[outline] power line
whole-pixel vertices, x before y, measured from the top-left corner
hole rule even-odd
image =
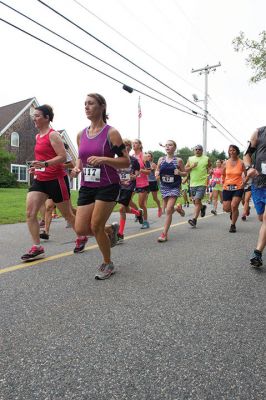
[[[207,115],[210,117],[224,129],[228,134],[242,146],[244,147],[243,143],[242,143],[233,135],[220,123],[217,119],[210,114]],[[211,122],[210,120],[209,122]],[[217,130],[217,127],[216,128]]]
[[[139,66],[129,59],[98,38],[92,34],[87,31],[83,28],[62,14],[58,11],[54,9],[50,6],[41,0],[37,0],[38,2],[42,4],[61,17],[91,37],[124,59],[146,74],[154,79],[158,82],[166,87],[190,103],[197,107],[203,111],[205,111],[200,106],[194,103],[183,95],[163,82],[147,71],[143,68]]]
[[[76,57],[55,46],[36,36],[30,33],[15,25],[10,22],[0,18],[0,22],[1,21],[14,28],[33,38],[50,47],[71,58],[76,61],[77,61],[99,73],[107,77],[124,86],[128,86],[121,81],[96,68],[83,61]],[[202,117],[193,113],[193,114],[181,109],[154,97],[140,90],[135,88],[131,88],[132,90],[160,103],[184,113],[194,117],[197,118],[202,119]]]
[[[139,83],[145,87],[166,98],[183,107],[187,109],[195,114],[201,115],[203,115],[193,110],[187,106],[166,95],[146,84],[123,71],[104,60],[88,51],[80,46],[71,41],[40,23],[33,19],[16,9],[5,3],[1,1],[2,4],[8,8],[15,12],[39,26],[48,31],[56,36],[86,53],[119,72]]]
[[[97,19],[114,32],[125,40],[144,54],[160,65],[178,78],[180,79],[190,86],[197,89],[197,90],[201,90],[200,89],[194,86],[188,81],[179,75],[173,70],[156,58],[147,52],[142,48],[135,43],[124,35],[119,31],[109,24],[86,7],[77,0],[72,0],[73,2],[77,4],[86,11]],[[125,7],[124,3],[123,6]]]

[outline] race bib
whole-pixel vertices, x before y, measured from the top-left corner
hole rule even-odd
[[[261,162],[261,173],[264,175],[266,175],[266,162]]]
[[[122,181],[126,181],[130,180],[130,173],[128,173],[121,171],[119,174],[121,182]]]
[[[174,176],[164,175],[162,177],[162,182],[167,183],[173,183],[174,181]]]
[[[237,190],[237,186],[235,185],[228,185],[227,188],[227,190],[232,191],[233,191]]]
[[[84,180],[86,182],[100,182],[101,169],[96,167],[90,166],[86,166],[88,167],[83,168]]]

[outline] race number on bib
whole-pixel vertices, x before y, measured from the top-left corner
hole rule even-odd
[[[174,181],[174,176],[164,175],[162,177],[162,182],[167,183],[173,183]]]
[[[84,180],[86,182],[100,182],[101,169],[96,167],[90,166],[86,166],[88,167],[83,168]]]
[[[122,181],[126,181],[130,180],[130,173],[128,173],[121,171],[119,174],[121,182]]]
[[[261,173],[264,175],[266,175],[266,162],[261,162]]]
[[[237,186],[235,185],[228,185],[227,188],[227,190],[232,191],[233,191],[237,190]]]

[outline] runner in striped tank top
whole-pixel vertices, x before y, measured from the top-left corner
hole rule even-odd
[[[181,204],[175,205],[177,199],[181,194],[181,177],[188,175],[185,171],[182,159],[175,157],[176,143],[172,140],[168,140],[166,143],[165,148],[167,155],[159,159],[157,164],[156,175],[160,177],[160,189],[163,199],[165,206],[166,214],[166,218],[163,233],[158,237],[158,242],[166,242],[168,239],[168,231],[171,225],[173,212],[177,211],[183,218],[185,214]]]

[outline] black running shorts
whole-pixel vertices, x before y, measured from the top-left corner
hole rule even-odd
[[[81,186],[79,191],[79,195],[77,204],[78,206],[82,206],[91,204],[95,203],[96,200],[99,200],[107,202],[117,202],[119,195],[120,189],[120,185],[118,184],[112,184],[104,187],[92,188],[84,186]]]
[[[52,180],[46,181],[42,181],[35,179],[33,181],[32,185],[29,189],[29,192],[35,191],[44,193],[48,195],[48,198],[52,199],[55,203],[60,203],[69,200],[70,196],[70,192],[68,176],[67,175],[63,177],[62,177]]]

